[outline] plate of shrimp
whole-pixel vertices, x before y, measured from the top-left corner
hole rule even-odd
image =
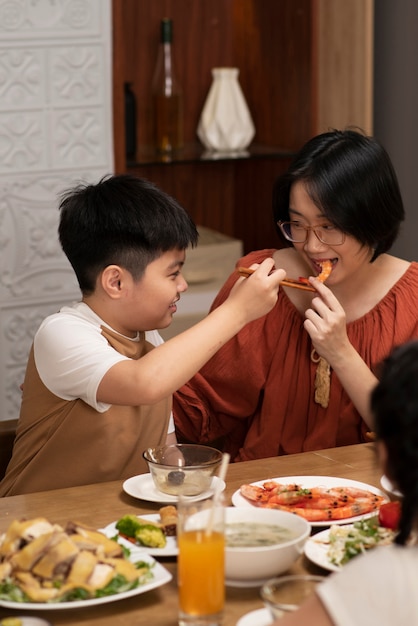
[[[335,477],[323,476],[287,476],[268,479],[241,486],[232,496],[232,503],[236,506],[255,506],[267,508],[275,508],[298,514],[308,521],[313,526],[326,526],[352,523],[358,520],[376,515],[382,503],[388,500],[386,493],[371,485],[357,481]]]

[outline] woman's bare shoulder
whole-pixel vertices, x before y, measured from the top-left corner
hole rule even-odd
[[[378,265],[381,275],[383,276],[386,283],[392,286],[404,275],[411,265],[411,262],[404,260],[404,259],[387,254],[382,254],[377,260]]]

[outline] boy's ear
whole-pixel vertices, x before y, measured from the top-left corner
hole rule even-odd
[[[101,275],[101,284],[104,291],[111,297],[119,297],[121,293],[123,278],[124,280],[124,270],[120,266],[114,265],[108,265],[103,271]]]

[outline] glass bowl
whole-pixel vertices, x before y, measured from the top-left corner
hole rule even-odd
[[[211,488],[212,479],[219,467],[222,459],[222,452],[212,447],[195,444],[175,444],[154,448],[148,448],[142,454],[147,463],[156,488],[166,494],[177,495],[197,496]]]

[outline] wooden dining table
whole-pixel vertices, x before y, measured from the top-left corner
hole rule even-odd
[[[69,521],[78,521],[96,528],[102,528],[126,514],[133,513],[138,515],[157,512],[161,504],[136,499],[123,491],[122,480],[16,496],[0,498],[0,532],[4,532],[14,519],[42,516],[53,522],[64,525]],[[291,476],[329,476],[360,481],[379,488],[381,476],[373,443],[361,444],[277,457],[230,464],[227,471],[225,495],[227,504],[231,506],[231,496],[242,484],[272,478]],[[0,608],[0,617],[19,615],[36,615],[50,621],[55,626],[65,625],[136,626],[177,626],[178,598],[175,557],[167,557],[159,560],[172,575],[170,583],[131,598],[91,607],[32,611],[25,610],[24,605],[15,610]],[[259,588],[238,588],[226,586],[224,626],[235,626],[240,617],[251,611],[263,608]],[[301,555],[289,571],[329,575],[327,571],[310,562],[305,555]]]

